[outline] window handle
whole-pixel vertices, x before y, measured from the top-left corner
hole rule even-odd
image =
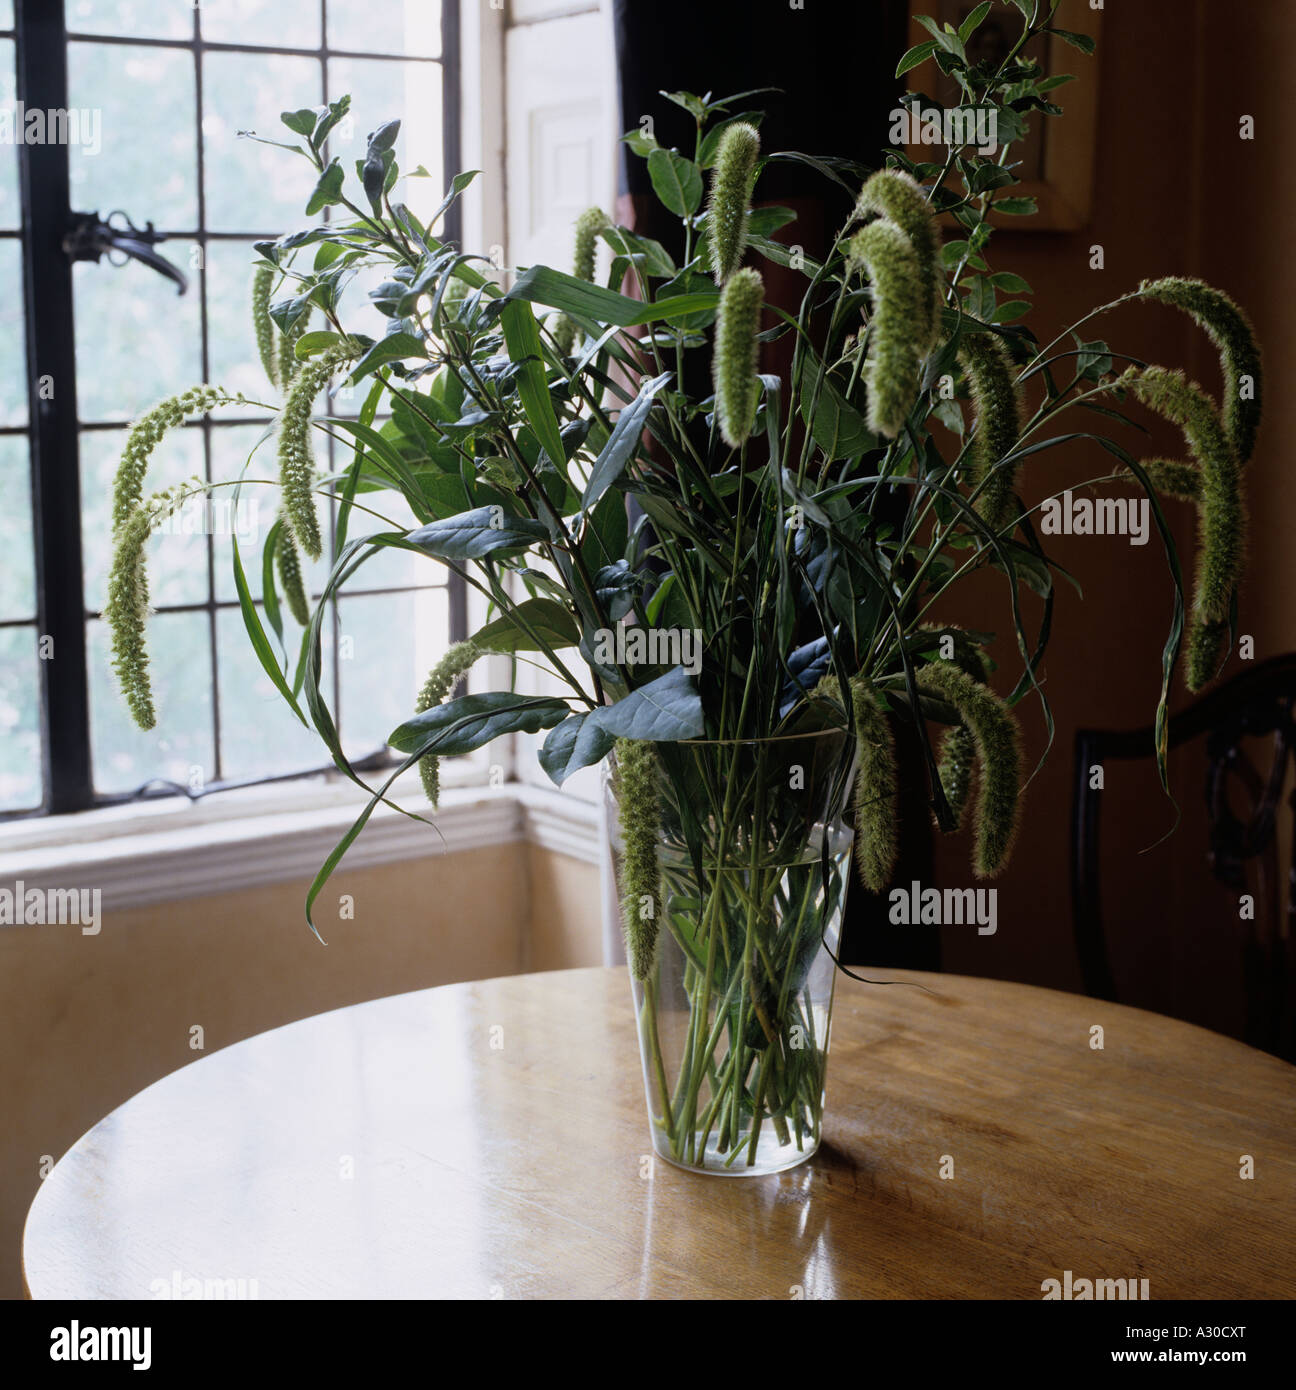
[[[97,213],[73,213],[68,231],[63,240],[63,250],[74,261],[99,261],[105,253],[112,265],[125,265],[125,259],[114,259],[114,253],[140,261],[174,282],[181,296],[188,290],[188,279],[183,272],[154,249],[155,244],[166,239],[166,234],[155,232],[151,221],[143,228],[136,227],[123,211],[115,210],[104,220]],[[113,219],[120,219],[120,224],[115,224]]]

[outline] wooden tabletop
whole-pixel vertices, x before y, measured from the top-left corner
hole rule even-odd
[[[1296,1284],[1296,1068],[1217,1035],[1163,1017],[1065,994],[991,980],[877,971],[878,978],[924,982],[870,986],[839,976],[832,1034],[824,1147],[802,1168],[746,1181],[697,1176],[651,1158],[629,986],[624,969],[584,969],[447,986],[345,1008],[258,1036],[182,1068],[130,1100],[83,1137],[55,1167],[31,1208],[24,1239],[24,1275],[33,1298],[149,1298],[193,1280],[243,1280],[256,1297],[642,1298],[697,1297],[1041,1298],[1046,1279],[1148,1279],[1150,1298],[1293,1298]]]

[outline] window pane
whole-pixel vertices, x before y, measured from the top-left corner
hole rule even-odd
[[[313,728],[303,727],[263,670],[249,642],[241,611],[227,608],[217,614],[222,752],[222,776],[227,779],[257,778],[329,764],[329,754]],[[322,689],[327,700],[332,700],[331,624],[324,625]],[[290,672],[295,671],[300,630],[288,625]]]
[[[196,165],[195,84],[193,54],[183,50],[75,41],[68,46],[70,104],[75,110],[99,113],[100,150],[91,142],[71,143],[69,151],[72,205],[77,209],[104,213],[123,207],[138,227],[151,220],[158,229],[187,230],[198,226]]]
[[[200,299],[197,289],[195,243],[179,241],[165,243],[164,254],[190,275],[190,291],[178,296],[175,285],[144,265],[133,261],[121,268],[102,263],[81,262],[74,266],[78,410],[81,421],[129,421],[166,397],[202,383]]]
[[[331,152],[339,157],[350,179],[354,172],[356,160],[364,157],[368,134],[389,120],[399,119],[403,122],[396,146],[396,160],[402,172],[423,166],[431,177],[403,179],[396,186],[393,200],[405,202],[420,218],[428,218],[444,194],[441,72],[439,65],[363,59],[336,58],[329,61],[330,92],[336,96],[348,92],[352,97],[352,128],[330,139]]]
[[[28,417],[28,394],[21,243],[16,239],[2,239],[0,243],[0,425],[26,425]]]
[[[42,793],[42,781],[39,703],[39,666],[34,628],[0,629],[0,811],[28,810],[40,804]]]
[[[392,588],[445,583],[446,571],[442,565],[429,557],[394,549],[384,549],[355,572],[346,587],[351,592],[383,588]],[[390,519],[394,526],[367,513],[355,512],[350,523],[349,536],[354,538],[391,529],[411,531],[420,524],[400,493],[385,489],[360,495],[357,500]]]
[[[430,669],[444,655],[449,642],[448,610],[445,590],[430,590],[416,593],[340,599],[339,656],[341,684],[341,729],[344,748],[350,756],[360,756],[383,745],[389,733],[412,715],[417,695]]]
[[[240,130],[252,131],[267,139],[291,143],[293,136],[279,120],[282,111],[322,104],[321,64],[308,58],[216,52],[204,55],[204,110],[203,129],[206,182],[206,213],[208,229],[278,235],[309,223],[303,212],[318,177],[307,161],[292,152],[237,137]]]
[[[13,0],[0,0],[0,28],[11,29],[14,24]]]
[[[291,48],[319,48],[321,41],[319,0],[206,0],[200,9],[203,40]],[[345,5],[356,0],[341,0]]]
[[[102,611],[106,598],[107,576],[112,557],[111,506],[113,479],[126,436],[124,430],[86,431],[80,434],[83,550],[86,606],[89,611]],[[147,546],[150,603],[155,607],[206,601],[208,591],[206,536],[199,531],[205,519],[200,500],[195,500],[173,518],[171,531],[156,533]],[[145,495],[203,473],[202,435],[200,429],[175,429],[154,449],[145,486]]]
[[[21,224],[18,176],[17,140],[21,132],[14,129],[11,139],[0,146],[0,229],[17,229]],[[15,45],[13,40],[0,40],[0,109],[9,114],[12,121],[16,121]],[[13,22],[11,9],[7,19],[0,13],[0,27],[7,27]]]
[[[194,8],[192,0],[67,0],[66,20],[69,31],[155,38],[192,38]]]
[[[26,436],[2,436],[0,440],[0,621],[35,617],[35,604],[31,508],[30,503],[30,464],[28,442]]]
[[[344,0],[331,0],[328,9],[328,46],[335,50],[403,54],[413,57],[439,56],[441,52],[441,0],[366,0],[360,4],[348,3]]]
[[[273,437],[256,447],[265,431],[263,425],[215,427],[212,434],[212,475],[214,480],[239,478],[245,470],[248,478],[276,479],[278,468]],[[278,488],[248,483],[240,491],[240,506],[233,515],[243,528],[239,535],[239,552],[250,591],[256,600],[262,597],[262,561],[265,539],[277,516],[280,497]],[[232,552],[228,539],[217,540],[215,555],[216,598],[224,603],[238,600],[233,577]],[[317,562],[300,555],[304,583],[310,595],[320,593],[330,570],[326,554]],[[285,607],[283,614],[286,639],[295,643],[301,631]],[[319,513],[327,551],[327,513],[322,504]],[[223,489],[220,496],[232,492]]]
[[[211,671],[208,615],[201,613],[155,614],[148,623],[151,680],[158,719],[157,727],[147,733],[136,728],[120,692],[112,664],[111,639],[105,623],[95,620],[87,623],[89,682],[94,783],[99,793],[132,791],[150,778],[160,778],[185,785],[200,785],[212,780],[214,765],[213,747]]]

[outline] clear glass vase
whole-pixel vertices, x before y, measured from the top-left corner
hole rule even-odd
[[[843,818],[853,776],[853,745],[844,731],[834,730],[762,740],[651,744],[652,758],[632,793],[613,753],[604,780],[619,899],[626,933],[648,932],[652,952],[628,950],[654,1152],[677,1166],[720,1175],[751,1176],[787,1169],[811,1157],[821,1139],[835,969],[854,833]],[[651,782],[655,803],[650,809],[656,848],[656,882],[648,893],[627,869],[627,823],[619,803],[633,798],[642,817],[645,775]]]

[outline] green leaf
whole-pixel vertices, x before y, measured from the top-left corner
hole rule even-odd
[[[965,43],[976,29],[982,24],[992,7],[991,0],[982,0],[981,4],[976,7],[958,27],[958,37]]]
[[[294,354],[300,361],[321,353],[341,340],[336,332],[323,330],[305,333],[297,341],[294,347]]]
[[[661,243],[651,238],[637,235],[619,227],[604,227],[599,234],[616,253],[632,258],[647,274],[663,278],[674,277],[677,273],[677,269],[671,257]]]
[[[548,598],[535,597],[518,604],[516,609],[486,624],[472,636],[471,641],[477,646],[498,652],[541,651],[577,646],[580,640],[580,631],[575,620],[563,604]]]
[[[1096,49],[1095,41],[1091,36],[1070,31],[1059,28],[1049,28],[1046,32],[1056,36],[1071,46],[1088,55],[1092,55]]]
[[[438,558],[452,560],[477,559],[502,550],[524,550],[549,536],[542,523],[529,518],[507,516],[499,506],[486,506],[434,521],[408,534],[407,539],[425,552]]]
[[[555,784],[561,786],[574,772],[602,761],[614,744],[614,736],[586,714],[573,714],[550,731],[538,755],[540,765]]]
[[[551,727],[568,717],[570,711],[565,701],[556,697],[527,697],[504,691],[462,696],[418,714],[395,729],[386,741],[400,753],[422,756],[434,752],[438,757],[455,756],[470,752],[505,734],[520,732],[534,733]]]
[[[1032,307],[1030,301],[1019,299],[1005,302],[996,309],[991,321],[998,324],[1004,324],[1014,322],[1029,313]]]
[[[306,215],[314,215],[327,206],[340,204],[343,200],[342,193],[344,182],[344,173],[339,161],[335,158],[321,175],[306,207]]]
[[[303,725],[308,724],[275,658],[273,650],[260,621],[248,587],[239,553],[237,537],[231,537],[233,548],[233,570],[237,595],[245,626],[254,651],[263,669]]]
[[[686,110],[700,121],[706,113],[707,108],[703,100],[694,94],[682,91],[673,92],[661,91],[660,94],[668,100]]]
[[[996,200],[992,205],[993,211],[1012,215],[1031,215],[1038,211],[1036,199],[1031,196],[1020,196]]]
[[[904,54],[896,68],[894,75],[897,79],[919,65],[930,57],[937,46],[935,40],[930,40],[912,47]]]
[[[510,297],[504,305],[501,315],[501,323],[512,362],[520,367],[517,379],[518,394],[530,424],[552,462],[560,465],[565,456],[560,433],[549,392],[543,362],[543,351],[535,318],[529,304]]]
[[[993,285],[998,289],[1010,294],[1033,293],[1032,288],[1024,278],[1014,273],[1005,271],[992,274],[990,278]]]
[[[650,152],[658,147],[655,137],[647,134],[640,128],[625,133],[621,138],[636,154],[646,158]]]
[[[306,137],[310,137],[319,118],[319,114],[314,108],[304,108],[294,111],[281,113],[281,122],[295,133]]]
[[[589,511],[603,494],[619,477],[638,446],[640,437],[657,392],[672,379],[672,373],[665,373],[644,383],[634,401],[621,411],[613,429],[594,464],[581,501],[581,511]]]
[[[717,291],[676,296],[647,304],[539,264],[521,274],[504,297],[504,301],[525,300],[561,310],[574,316],[601,324],[622,327],[637,326],[659,320],[673,321],[704,310],[716,308],[720,299]]]
[[[702,174],[697,165],[672,150],[658,148],[649,152],[647,164],[651,181],[659,199],[670,211],[681,217],[692,216],[701,205],[703,190]]]
[[[685,668],[677,666],[664,675],[637,689],[621,700],[592,712],[588,718],[597,722],[605,731],[618,737],[661,742],[669,742],[699,737],[705,732],[701,698]]]
[[[352,381],[357,382],[387,362],[412,358],[427,360],[427,349],[422,340],[407,332],[396,332],[373,344],[356,365],[351,374]]]

